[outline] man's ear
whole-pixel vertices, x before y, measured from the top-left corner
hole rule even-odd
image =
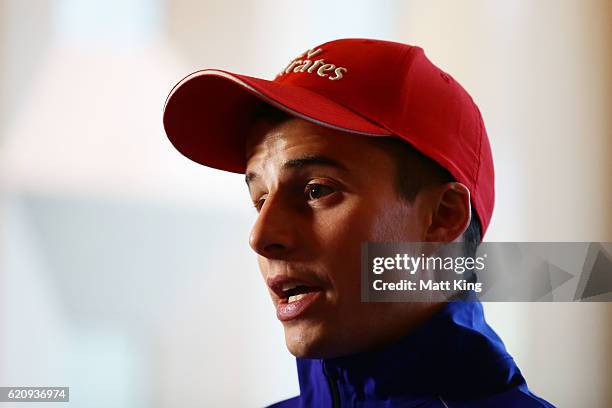
[[[437,186],[433,190],[432,215],[431,223],[426,233],[426,240],[430,242],[452,242],[461,237],[467,228],[470,222],[471,213],[470,194],[469,190],[464,184],[457,182],[450,182]]]

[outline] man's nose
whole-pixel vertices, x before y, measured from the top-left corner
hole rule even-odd
[[[262,206],[257,219],[252,229],[249,240],[249,244],[254,251],[260,255],[267,258],[284,258],[295,248],[297,236],[295,216],[284,202],[281,197],[275,196],[269,196]]]

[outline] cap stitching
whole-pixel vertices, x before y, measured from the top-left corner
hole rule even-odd
[[[397,87],[398,94],[401,98],[400,88],[404,88],[406,78],[410,76],[410,72],[412,71],[413,67],[412,63],[415,57],[417,46],[409,46],[409,48],[402,51],[401,61],[402,59],[401,67],[398,75],[402,76],[401,77],[401,87]]]
[[[473,196],[476,197],[479,189],[478,181],[480,177],[480,170],[482,154],[483,134],[483,122],[482,115],[479,109],[472,99],[472,102],[476,110],[478,116],[479,130],[479,142],[477,162],[476,172],[474,178],[474,192]],[[482,221],[482,214],[477,210],[478,217],[480,218],[481,224],[481,235],[484,235],[484,232],[487,228]],[[488,220],[487,226],[489,222]]]
[[[477,184],[478,180],[480,176],[480,169],[482,153],[483,130],[483,123],[482,116],[476,104],[472,101],[475,108],[478,116],[479,130],[479,144],[478,149],[477,164],[476,171],[474,179],[475,187]]]

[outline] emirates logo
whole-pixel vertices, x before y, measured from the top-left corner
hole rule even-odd
[[[347,68],[326,62],[323,58],[317,60],[313,59],[323,51],[320,47],[316,49],[311,49],[305,52],[292,61],[285,69],[278,74],[276,78],[291,73],[297,73],[314,74],[332,81],[340,80],[348,72]]]

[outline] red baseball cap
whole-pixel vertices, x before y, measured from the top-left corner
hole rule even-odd
[[[467,186],[471,194],[471,201],[481,222],[483,237],[489,224],[494,206],[494,173],[491,149],[480,111],[467,92],[449,75],[430,62],[421,48],[400,43],[367,39],[341,39],[319,45],[301,54],[293,60],[272,81],[213,69],[205,69],[190,74],[173,87],[165,103],[163,120],[166,133],[171,142],[183,155],[200,164],[236,173],[244,173],[246,165],[245,140],[259,104],[266,103],[297,117],[328,127],[366,136],[398,136],[448,170],[456,180]]]

